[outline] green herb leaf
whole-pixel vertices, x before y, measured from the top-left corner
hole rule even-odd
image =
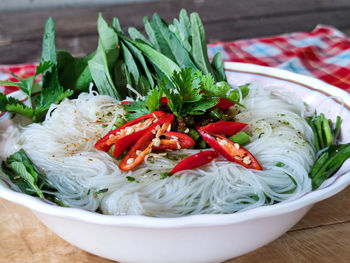
[[[43,193],[41,189],[43,187],[51,191],[55,190],[47,181],[46,177],[38,168],[28,157],[24,150],[22,149],[17,152],[9,156],[6,161],[2,163],[2,170],[11,180],[15,184],[25,193],[32,195],[36,195],[42,198],[45,198]]]
[[[212,67],[217,80],[218,81],[226,81],[226,75],[224,69],[224,64],[222,58],[222,56],[220,52],[217,52],[214,56],[212,60],[211,65]]]
[[[51,16],[47,21],[46,23],[44,35],[43,40],[42,49],[41,62],[48,61],[54,63],[52,64],[56,64],[56,57],[55,38],[55,28],[53,20]]]
[[[155,89],[150,90],[146,99],[146,103],[147,107],[151,113],[152,112],[158,110],[160,106],[160,100],[162,96],[162,93],[159,88],[153,88]]]
[[[121,99],[122,98],[116,89],[110,72],[114,69],[114,65],[119,55],[119,41],[117,33],[113,29],[109,27],[105,20],[103,18],[101,14],[99,14],[98,22],[99,42],[97,50],[95,55],[88,63],[92,78],[100,94],[108,95],[114,98]]]
[[[168,27],[161,19],[158,14],[153,14],[153,26],[155,33],[156,38],[160,48],[161,53],[177,63],[181,68],[190,67],[188,68],[198,69],[192,61],[188,52],[181,44],[174,33],[170,31]]]
[[[208,59],[206,39],[205,35],[205,31],[203,25],[199,16],[198,13],[192,13],[190,16],[191,25],[192,45],[192,57],[196,65],[204,74],[204,75],[211,74],[215,76]]]
[[[133,39],[135,41],[139,41],[144,42],[144,43],[149,45],[152,46],[152,43],[140,32],[135,28],[133,27],[129,27],[128,30],[128,32],[132,40]]]
[[[126,41],[128,41],[138,48],[150,61],[155,67],[170,80],[173,73],[174,72],[180,71],[180,69],[178,65],[170,59],[157,51],[148,45],[143,43],[129,40]]]
[[[144,17],[143,20],[144,25],[145,29],[146,32],[149,38],[149,42],[152,43],[152,47],[158,51],[160,51],[160,48],[156,38],[154,28],[153,30],[152,24],[149,17]]]
[[[135,178],[130,176],[126,176],[126,179],[131,182],[132,182],[136,180]]]
[[[82,92],[88,92],[89,86],[92,81],[93,81],[89,67],[88,62],[90,60],[95,56],[96,52],[95,52],[82,58],[75,58],[70,54],[66,51],[60,50],[57,57],[58,63],[57,61],[58,66],[59,80],[60,84],[64,87],[65,90],[69,89],[74,90],[75,94],[77,95]]]
[[[124,109],[128,112],[125,117],[126,117],[127,121],[129,121],[139,117],[150,113],[150,112],[147,107],[146,101],[138,100],[140,101],[133,101],[128,104],[124,105]]]

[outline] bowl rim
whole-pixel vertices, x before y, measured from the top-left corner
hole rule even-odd
[[[0,182],[0,198],[19,204],[30,209],[35,213],[59,217],[99,225],[105,225],[123,227],[150,228],[158,228],[156,229],[169,228],[200,227],[209,226],[217,226],[231,224],[285,214],[307,207],[334,195],[347,187],[350,183],[350,172],[347,172],[327,180],[327,186],[321,189],[305,193],[301,196],[293,200],[289,200],[273,205],[259,207],[231,214],[203,214],[169,218],[160,218],[137,215],[116,216],[110,215],[105,215],[76,208],[70,208],[57,206],[44,202],[38,198],[33,197],[25,194],[16,192],[6,187]],[[320,80],[307,76],[280,69],[246,63],[232,62],[225,62],[225,70],[246,73],[251,73],[293,82],[309,88],[316,91],[342,98],[346,106],[350,104],[350,95],[345,91],[328,84]]]

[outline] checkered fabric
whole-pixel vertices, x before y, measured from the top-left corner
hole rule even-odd
[[[311,32],[305,32],[293,33],[277,36],[226,42],[218,42],[208,45],[208,51],[209,57],[213,57],[216,52],[221,52],[224,60],[229,61],[242,62],[281,68],[302,74],[312,76],[321,80],[350,92],[350,39],[345,36],[341,31],[329,26],[318,26]],[[34,74],[36,64],[27,64],[23,65],[0,66],[0,80],[14,80],[9,71],[21,77],[29,76]],[[13,87],[0,87],[0,91],[7,94],[15,90]]]
[[[333,27],[320,25],[315,28],[312,32],[300,32],[281,35],[277,36],[226,42],[218,42],[208,45],[208,51],[209,57],[213,57],[216,52],[221,52],[223,59],[227,61],[242,62],[280,68],[320,79],[328,83],[350,92],[350,39],[346,37],[343,33]]]

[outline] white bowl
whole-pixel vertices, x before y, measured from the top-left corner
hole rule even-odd
[[[41,200],[14,191],[4,182],[0,179],[0,197],[29,208],[44,224],[61,237],[72,244],[95,255],[122,262],[150,262],[154,263],[179,262],[220,262],[246,253],[256,249],[279,237],[300,220],[309,210],[316,203],[338,193],[350,184],[350,162],[345,162],[342,168],[331,178],[326,181],[318,190],[308,193],[296,199],[283,202],[275,205],[261,207],[233,214],[219,215],[198,215],[175,218],[156,218],[141,216],[108,216],[77,209],[60,207],[48,204]],[[312,107],[316,107],[330,118],[340,114],[343,119],[342,131],[344,143],[350,141],[350,111],[346,105],[350,105],[350,97],[348,93],[316,79],[273,68],[240,63],[226,63],[228,79],[230,83],[235,84],[258,81],[263,84],[278,86],[289,91],[293,91]],[[3,116],[0,125],[0,130],[12,123]],[[328,95],[340,98],[344,102],[344,106],[336,99]]]

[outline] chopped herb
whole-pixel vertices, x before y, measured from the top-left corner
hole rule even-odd
[[[132,182],[136,180],[135,178],[130,176],[126,176],[126,179],[131,182]]]
[[[280,162],[277,162],[275,165],[275,166],[280,167],[284,166],[284,163]]]
[[[103,188],[105,189],[102,189],[98,191],[94,192],[94,198],[96,198],[101,194],[107,192],[108,192],[108,188]]]
[[[168,177],[172,176],[173,175],[167,172],[165,172],[160,174],[160,179],[162,179],[162,180]]]

